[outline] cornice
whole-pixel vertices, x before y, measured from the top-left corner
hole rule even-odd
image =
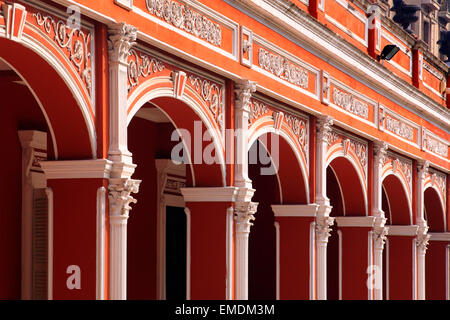
[[[321,45],[321,54],[328,56],[326,60],[335,62],[347,73],[351,75],[356,73],[362,78],[367,79],[382,91],[386,92],[388,98],[393,95],[420,114],[448,128],[450,122],[450,112],[431,98],[393,73],[355,46],[349,43],[305,12],[298,8],[291,6],[289,0],[279,0],[275,2],[266,0],[257,1],[251,0],[234,0],[262,20],[273,25],[275,30],[281,28],[291,36],[316,48]],[[290,19],[280,19],[273,11],[262,7],[262,3],[271,7]],[[305,30],[313,34],[314,39],[305,34]],[[297,21],[294,26],[289,20]]]
[[[95,160],[76,160],[54,161],[41,161],[40,164],[44,172],[47,179],[70,179],[93,178],[104,179],[108,178],[112,167],[112,162],[106,159],[99,159]]]

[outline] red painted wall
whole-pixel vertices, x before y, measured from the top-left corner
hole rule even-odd
[[[5,77],[0,72],[0,94],[2,98],[1,110],[2,115],[0,131],[2,138],[3,155],[0,159],[2,170],[0,176],[0,200],[2,204],[0,208],[0,299],[20,299],[21,275],[21,207],[21,148],[17,131],[23,129],[33,129],[47,131],[47,126],[39,108],[31,94],[25,86],[11,82],[20,79],[13,77]]]
[[[280,223],[280,299],[285,300],[293,299],[302,300],[309,300],[310,263],[309,259],[310,253],[310,224],[315,220],[312,218],[288,217],[279,217],[275,219]]]
[[[53,299],[96,299],[96,251],[97,189],[103,186],[103,179],[58,179],[48,181],[48,186],[52,188],[53,194]],[[76,265],[80,267],[81,283],[81,288],[69,290],[65,284],[70,274],[65,273],[69,265]]]
[[[449,242],[441,241],[430,241],[428,247],[426,254],[426,264],[425,268],[426,274],[426,300],[446,300],[446,272],[449,272],[446,269],[446,248]]]
[[[404,236],[388,236],[389,244],[389,300],[408,300],[412,299],[413,294],[412,289],[413,280],[412,269],[413,258],[412,255],[412,246],[413,244],[412,237]]]

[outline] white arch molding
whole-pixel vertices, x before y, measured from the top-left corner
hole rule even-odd
[[[66,68],[57,57],[54,56],[43,44],[24,32],[19,43],[37,54],[49,64],[58,74],[72,93],[75,100],[80,108],[82,114],[87,128],[91,146],[92,154],[92,158],[96,160],[96,135],[94,119],[91,115],[89,105],[83,97],[82,90],[77,84]],[[3,58],[2,60],[13,70],[16,72],[30,90],[44,115],[52,137],[54,151],[56,161],[58,158],[58,151],[56,137],[47,114],[41,102],[32,88],[22,75],[9,63]],[[4,28],[0,28],[0,37],[5,37],[5,33]],[[95,88],[95,79],[93,76],[93,85]],[[93,108],[95,109],[95,105],[93,104]]]
[[[146,81],[139,86],[127,100],[127,111],[133,103],[133,106],[127,116],[127,127],[135,115],[141,108],[145,104],[156,98],[167,97],[180,100],[189,106],[201,120],[211,135],[219,161],[221,169],[223,186],[226,186],[226,172],[224,150],[224,144],[222,139],[219,135],[202,107],[190,96],[185,92],[188,91],[192,94],[197,95],[200,100],[202,98],[188,86],[186,86],[184,94],[179,98],[175,98],[174,93],[173,86],[169,87],[161,87],[150,90],[137,100],[136,100],[138,96],[149,88],[157,84],[168,83],[173,81],[170,77],[165,76],[163,77],[155,77]],[[177,130],[182,128],[177,128],[173,120],[165,111],[155,104],[151,103],[155,106],[167,116],[171,123]],[[191,169],[194,185],[195,187],[195,176],[191,165]],[[190,162],[192,162],[189,155]]]
[[[360,183],[360,187],[361,187],[363,191],[365,212],[366,217],[368,213],[368,207],[367,190],[363,173],[360,169],[356,159],[349,154],[354,152],[351,149],[346,155],[343,148],[336,151],[333,150],[342,146],[338,145],[337,146],[333,146],[328,150],[327,154],[327,158],[326,167],[330,166],[331,162],[336,159],[342,157],[348,160],[355,170],[357,174]],[[336,175],[338,182],[340,187],[339,177]],[[345,204],[344,207],[345,210]]]
[[[248,142],[248,152],[255,141],[265,134],[272,133],[277,135],[283,138],[287,142],[291,149],[294,153],[300,167],[304,181],[305,185],[306,198],[308,204],[310,203],[309,180],[307,165],[303,162],[300,150],[296,147],[295,143],[292,138],[288,133],[283,130],[277,130],[271,125],[267,125],[257,130],[253,130],[253,128],[258,121],[249,128],[248,135],[250,138]],[[277,178],[279,183],[280,189],[280,199],[282,204],[282,190],[281,186],[280,179],[277,172]],[[272,156],[266,145],[260,140],[261,144],[264,146],[270,157],[272,160]],[[304,155],[304,156],[306,160],[306,155]]]
[[[408,190],[409,188],[405,183],[402,176],[398,171],[394,172],[392,168],[384,172],[384,173],[381,178],[382,185],[384,181],[388,176],[393,175],[399,180],[402,186],[404,192],[408,201],[408,208],[410,219],[410,223],[412,226],[413,222],[412,211],[412,205],[411,200],[409,196],[409,192]],[[386,196],[389,200],[388,196],[389,198],[388,191],[387,193],[385,189]],[[392,211],[391,213],[391,217],[392,219]],[[391,219],[391,224],[392,224],[392,220]]]
[[[445,212],[445,204],[444,199],[442,199],[440,191],[435,184],[431,184],[431,182],[426,184],[423,191],[424,195],[423,194],[424,206],[424,211],[425,209],[425,191],[430,188],[434,189],[434,190],[437,194],[440,201],[441,212],[443,221],[444,229],[444,231],[447,231]]]

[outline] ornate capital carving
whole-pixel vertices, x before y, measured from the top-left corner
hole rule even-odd
[[[373,228],[374,233],[375,237],[375,247],[381,249],[383,249],[388,233],[389,228],[384,226],[387,220],[384,216],[384,214],[382,211],[380,216],[376,217]]]
[[[142,180],[128,179],[119,178],[117,179],[110,179],[109,187],[109,201],[111,216],[124,218],[128,218],[129,210],[131,210],[130,203],[135,203],[138,201],[132,197],[130,193],[137,193],[139,190],[139,186]]]
[[[419,160],[418,161],[418,178],[424,180],[426,176],[427,175],[430,163],[428,160],[425,160],[421,159]]]
[[[256,212],[258,203],[252,202],[236,202],[235,206],[235,210],[236,232],[239,233],[243,233],[248,234],[250,231],[250,227],[254,224],[250,222],[255,219],[254,215]]]
[[[316,127],[317,131],[317,135],[318,141],[324,142],[328,142],[330,133],[332,129],[333,122],[333,118],[327,115],[322,115],[317,117],[317,125]]]
[[[119,23],[110,25],[108,30],[109,36],[108,44],[109,56],[109,60],[113,62],[118,62],[126,64],[131,48],[135,45],[137,37],[137,28],[131,25],[123,23]]]
[[[330,217],[317,217],[316,220],[316,224],[315,229],[316,227],[317,240],[320,242],[328,242],[328,239],[330,235],[331,229],[330,227],[334,224],[334,218]]]
[[[427,249],[428,242],[430,238],[430,234],[428,234],[428,230],[429,228],[426,224],[423,226],[419,226],[418,233],[417,231],[416,244],[418,249],[423,251],[423,253],[425,253]]]
[[[236,83],[235,88],[235,108],[238,110],[244,110],[248,112],[249,112],[250,108],[250,101],[252,94],[252,93],[256,91],[256,82],[255,82],[248,80],[243,80],[240,82]]]
[[[374,147],[375,165],[382,165],[384,160],[385,155],[386,156],[388,148],[388,144],[386,142],[378,140],[376,140],[373,145]]]

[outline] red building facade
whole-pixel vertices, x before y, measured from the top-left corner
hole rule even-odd
[[[381,4],[360,0],[279,0],[108,0],[0,1],[0,85],[5,151],[0,218],[0,298],[10,299],[450,299],[450,225],[448,192],[450,112],[448,108],[447,65],[429,51],[424,43],[380,13]],[[391,61],[376,59],[387,44],[395,44],[400,50]]]

